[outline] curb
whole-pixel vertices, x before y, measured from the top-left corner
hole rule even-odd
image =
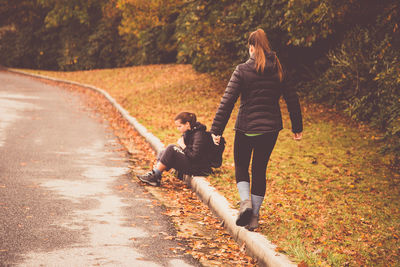
[[[219,217],[223,220],[224,226],[230,233],[237,243],[246,245],[246,252],[257,260],[259,266],[297,266],[295,263],[291,262],[287,256],[275,251],[276,247],[267,239],[262,235],[258,233],[249,231],[242,227],[236,226],[236,218],[238,211],[231,208],[229,203],[204,177],[196,176],[184,176],[186,182],[205,204]],[[75,85],[93,90],[105,96],[107,99],[134,128],[141,134],[157,153],[164,149],[164,144],[155,136],[150,132],[133,117],[122,107],[104,90],[93,86],[76,82],[54,78],[42,75],[34,74],[22,71],[7,69],[8,72],[26,75],[28,76],[50,80]]]

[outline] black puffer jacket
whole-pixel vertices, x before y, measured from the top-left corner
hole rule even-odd
[[[285,80],[281,82],[279,80],[275,52],[266,53],[266,64],[264,73],[260,74],[256,71],[254,58],[251,58],[246,62],[237,66],[228,84],[212,124],[211,132],[217,135],[222,135],[230,116],[235,103],[240,95],[241,101],[237,119],[236,121],[235,130],[245,133],[263,133],[275,131],[279,131],[283,128],[282,123],[282,118],[279,104],[279,100],[282,94],[286,102],[289,112],[292,125],[292,132],[298,133],[303,131],[302,116],[298,97],[296,92],[286,84]]]
[[[184,150],[185,155],[190,159],[192,165],[193,171],[195,175],[202,175],[211,173],[211,169],[208,157],[209,137],[206,132],[206,126],[200,123],[201,122],[196,122],[195,126],[190,130],[186,131],[183,135],[184,142],[186,146]]]

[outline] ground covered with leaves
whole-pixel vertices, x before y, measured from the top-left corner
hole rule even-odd
[[[313,266],[398,266],[400,262],[400,175],[388,167],[391,155],[383,157],[379,152],[383,144],[379,141],[382,134],[366,127],[355,123],[334,111],[302,100],[304,119],[304,137],[299,143],[291,139],[290,124],[284,103],[282,105],[285,129],[281,131],[267,171],[267,191],[265,200],[261,210],[261,227],[257,230],[278,246],[277,250],[290,256],[294,261]],[[219,81],[206,74],[199,74],[188,65],[154,65],[116,69],[68,72],[33,71],[37,73],[97,86],[105,90],[165,144],[174,143],[180,137],[174,126],[173,117],[181,111],[195,112],[198,116],[198,120],[210,126],[227,81]],[[236,207],[239,200],[235,184],[233,160],[233,128],[238,104],[235,109],[224,133],[228,143],[223,166],[207,179]],[[150,169],[152,161],[137,163]],[[173,190],[165,186],[166,191]]]
[[[173,252],[178,254],[185,253],[189,254],[199,261],[203,266],[256,266],[258,261],[245,254],[245,246],[239,246],[226,231],[221,220],[217,217],[199,200],[194,192],[185,184],[175,177],[175,173],[168,173],[163,178],[162,187],[147,186],[147,192],[155,196],[165,208],[165,214],[171,218],[177,230],[176,236],[165,233],[161,233],[166,240],[177,240],[180,246],[170,248]],[[86,88],[40,79],[44,82],[64,88],[79,96],[90,109],[101,116],[93,116],[102,121],[107,121],[110,127],[128,152],[132,178],[131,182],[143,184],[134,176],[138,173],[147,172],[150,166],[154,163],[155,155],[154,151],[146,141],[120,114],[103,95]],[[121,184],[115,188],[126,193],[131,190],[128,184]],[[143,216],[145,220],[147,216]]]

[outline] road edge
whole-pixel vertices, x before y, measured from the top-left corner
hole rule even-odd
[[[248,254],[257,259],[259,266],[297,266],[286,255],[276,252],[276,246],[270,242],[267,238],[259,233],[249,231],[242,227],[237,226],[235,221],[238,211],[231,208],[229,203],[226,198],[219,193],[204,177],[198,176],[185,176],[185,181],[206,205],[219,217],[224,221],[224,225],[238,244],[245,244],[246,250]],[[118,111],[147,141],[157,153],[161,151],[165,148],[164,144],[133,117],[113,98],[103,89],[93,86],[72,81],[59,79],[51,77],[13,69],[5,69],[11,73],[22,74],[28,76],[45,79],[58,82],[80,86],[97,92],[103,95]]]

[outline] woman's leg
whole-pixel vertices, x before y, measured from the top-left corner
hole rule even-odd
[[[252,163],[252,177],[251,196],[251,200],[253,211],[253,215],[250,220],[249,224],[245,227],[250,230],[258,229],[258,225],[259,211],[261,206],[263,202],[266,190],[266,170],[271,154],[276,142],[279,132],[275,132],[273,133],[266,133],[260,136],[254,137],[252,146],[253,145],[254,149]]]
[[[237,131],[235,135],[234,148],[235,172],[236,179],[238,191],[241,199],[239,213],[239,215],[236,220],[236,224],[240,226],[244,226],[248,224],[252,214],[252,207],[251,202],[249,198],[250,194],[250,188],[249,167],[252,150],[249,142],[249,138],[242,133]]]
[[[250,187],[249,166],[251,157],[252,149],[249,137],[240,132],[236,132],[235,136],[234,145],[234,153],[235,169],[235,173],[236,181],[240,197],[242,201],[248,199],[250,195]]]
[[[249,138],[251,138],[240,132],[236,132],[235,136],[234,145],[234,152],[235,172],[236,182],[246,182],[250,183],[249,170],[249,166],[251,157],[252,149]]]
[[[273,132],[271,133],[266,133],[260,136],[253,137],[254,139],[252,143],[254,149],[252,161],[252,179],[251,194],[264,197],[266,190],[266,171],[270,156],[276,143],[277,138],[279,132]]]

